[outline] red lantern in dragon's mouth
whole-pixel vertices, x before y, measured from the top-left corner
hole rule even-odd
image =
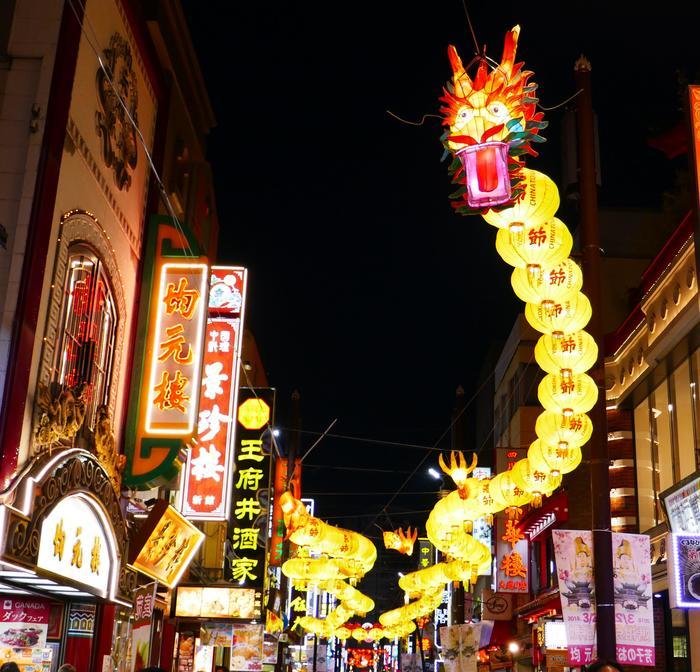
[[[532,143],[545,141],[537,132],[546,127],[542,112],[537,112],[536,83],[527,83],[533,73],[523,70],[523,63],[514,63],[520,26],[515,26],[506,36],[501,63],[491,66],[485,55],[480,55],[466,68],[476,64],[476,73],[472,81],[454,46],[449,45],[448,54],[453,72],[452,82],[447,84],[441,101],[445,105],[440,109],[447,129],[442,138],[445,148],[454,157],[449,171],[453,181],[461,187],[453,196],[455,209],[462,214],[473,214],[498,206],[508,206],[522,195],[520,156],[527,153],[536,156]]]

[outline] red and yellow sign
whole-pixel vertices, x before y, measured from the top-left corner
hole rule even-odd
[[[499,516],[497,520],[497,527],[499,534],[497,541],[498,570],[497,577],[497,591],[504,593],[529,593],[528,574],[528,543],[523,534],[514,521],[506,520]]]
[[[238,267],[212,267],[209,297],[209,317],[207,322],[199,403],[197,438],[189,452],[181,487],[180,511],[190,520],[227,520],[230,508],[232,465],[234,447],[239,383],[240,359],[245,303],[246,269]]]
[[[130,488],[152,487],[168,482],[177,475],[185,455],[185,447],[196,431],[200,386],[201,359],[208,300],[209,270],[207,259],[198,252],[197,242],[190,237],[184,226],[176,227],[168,217],[152,219],[143,265],[142,291],[147,300],[142,301],[139,314],[125,446],[127,461],[123,483]]]
[[[280,502],[280,498],[287,489],[288,460],[284,458],[278,458],[275,463],[275,474],[274,478],[272,532],[270,543],[269,557],[268,561],[270,566],[280,566],[282,561],[283,545],[285,534],[284,518]],[[296,460],[289,489],[297,500],[301,498],[301,462]]]
[[[146,540],[130,564],[136,569],[169,588],[173,588],[177,583],[195,555],[204,538],[204,533],[189,522],[173,507],[164,500],[158,500],[144,524],[141,534]]]

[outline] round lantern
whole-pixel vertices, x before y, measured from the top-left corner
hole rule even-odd
[[[580,291],[571,296],[555,302],[550,301],[527,303],[525,310],[525,316],[530,325],[539,332],[546,334],[553,334],[558,336],[582,329],[588,324],[592,314],[591,306],[587,297]]]
[[[341,626],[335,629],[335,636],[343,641],[348,639],[351,635],[351,630],[346,626]]]
[[[550,474],[555,477],[575,470],[581,462],[582,456],[580,447],[575,446],[569,447],[560,447],[556,445],[550,445],[538,439],[529,446],[527,457],[532,467],[538,471]]]
[[[538,389],[538,397],[542,405],[546,410],[551,411],[569,416],[578,413],[586,413],[595,405],[598,395],[598,389],[593,379],[586,374],[575,374],[571,376],[564,377],[554,374],[547,374],[540,383]]]
[[[566,259],[561,263],[551,267],[529,268],[515,268],[512,274],[511,283],[515,294],[523,301],[527,303],[534,303],[551,302],[545,305],[555,304],[570,297],[581,289],[583,280],[581,269],[572,259]]]
[[[546,175],[537,171],[525,168],[522,170],[525,193],[512,207],[496,211],[490,210],[482,217],[490,224],[499,228],[507,228],[513,224],[519,224],[533,226],[542,224],[554,216],[559,206],[560,201],[558,189],[553,181]]]
[[[544,411],[537,418],[535,430],[538,437],[544,442],[553,446],[558,446],[563,448],[572,447],[579,447],[586,443],[590,438],[593,428],[590,418],[584,413],[566,416],[560,413],[549,411]]]
[[[513,224],[507,229],[499,229],[496,238],[496,249],[505,262],[517,268],[552,266],[561,262],[569,256],[573,243],[573,239],[566,225],[554,216],[545,223],[534,226],[527,223],[523,226]]]
[[[586,332],[583,330],[558,336],[552,335],[542,335],[535,346],[535,358],[540,367],[547,373],[560,374],[564,377],[577,373],[583,373],[591,368],[597,359],[598,349],[594,339]]]
[[[506,511],[509,517],[516,517],[519,513],[520,508],[531,501],[532,496],[513,480],[512,469],[498,474],[491,481],[489,488],[490,493],[494,499],[499,502]]]
[[[543,496],[551,494],[561,483],[561,475],[556,475],[540,470],[526,458],[516,462],[511,471],[513,480],[519,487],[529,493],[532,497],[531,504],[535,507],[541,506]]]

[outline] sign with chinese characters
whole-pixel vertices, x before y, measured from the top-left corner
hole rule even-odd
[[[180,617],[224,619],[232,618],[241,619],[259,619],[262,612],[261,608],[262,594],[251,588],[234,588],[214,586],[209,587],[191,586],[177,586],[175,616]]]
[[[484,544],[489,550],[492,546],[492,525],[488,522],[487,517],[482,517],[473,521],[473,525],[472,536],[477,540]],[[476,467],[472,473],[472,477],[478,479],[491,479],[492,469],[488,467]],[[479,569],[479,575],[490,575],[492,570],[492,565],[490,558],[483,563]]]
[[[700,473],[695,472],[659,495],[659,498],[663,505],[670,529],[673,533],[695,534],[700,533]]]
[[[209,296],[209,315],[206,326],[196,439],[189,452],[183,475],[179,509],[189,520],[226,520],[230,510],[231,481],[235,434],[246,283],[246,269],[238,267],[212,267]]]
[[[466,623],[440,628],[440,638],[442,646],[442,656],[446,672],[476,672],[480,645],[480,639],[481,623]]]
[[[233,480],[233,492],[229,520],[225,572],[226,579],[242,587],[262,589],[266,571],[266,545],[268,533],[271,458],[271,433],[268,423],[272,421],[272,410],[274,406],[274,390],[267,388],[244,388],[240,389],[238,421]],[[266,419],[261,423],[260,409],[266,409]]]
[[[134,568],[169,588],[174,588],[196,553],[204,538],[204,533],[189,522],[173,507],[164,500],[158,500],[141,530],[141,539],[146,538],[139,550],[131,552],[133,559],[131,563]]]
[[[513,467],[518,461],[527,457],[527,449],[508,447],[498,447],[495,449],[496,455],[496,462],[495,473],[499,474]]]
[[[497,579],[496,588],[499,593],[529,593],[528,558],[528,542],[515,521],[499,517],[496,521],[496,528],[498,532],[497,547]]]
[[[672,608],[691,609],[700,609],[700,534],[668,534],[667,548],[670,552],[670,559],[668,563],[669,585],[669,595]]]
[[[650,551],[650,540],[647,535],[627,534],[612,532],[614,600],[616,641],[616,658],[619,663],[641,666],[655,666],[655,646]]]
[[[596,633],[595,628],[596,614],[593,563],[593,540],[591,531],[584,531],[555,529],[552,532],[563,618],[566,630],[567,649],[569,656],[568,665],[576,667],[589,664],[596,660]]]
[[[49,622],[49,603],[40,599],[25,596],[30,599],[13,599],[9,597],[5,597],[0,600],[0,647],[29,648],[45,648]]]
[[[202,348],[208,304],[209,270],[206,258],[199,254],[197,242],[181,227],[177,227],[167,218],[159,218],[152,222],[143,265],[142,295],[149,298],[141,303],[127,424],[126,447],[127,461],[124,478],[125,486],[143,489],[169,481],[177,475],[185,455],[184,449],[197,427]]]
[[[288,459],[279,457],[275,462],[275,472],[273,494],[273,508],[269,563],[272,567],[281,565],[285,532],[284,521],[280,501],[282,495],[287,489]],[[290,490],[296,499],[301,499],[301,489],[300,485],[301,471],[300,461],[297,459],[290,484]]]
[[[259,672],[262,668],[263,643],[264,637],[262,624],[234,624],[233,645],[231,652],[230,670],[233,672]]]
[[[41,523],[37,568],[58,576],[61,583],[78,583],[81,590],[104,598],[114,596],[117,585],[119,572],[119,560],[116,550],[117,546],[113,531],[99,506],[83,494],[75,494],[60,500]]]
[[[153,582],[140,587],[134,592],[133,607],[133,616],[134,620],[132,628],[131,641],[132,654],[131,659],[131,672],[142,670],[149,665],[151,637],[153,624],[153,611],[155,600],[157,583]]]
[[[424,569],[435,564],[434,555],[435,557],[435,549],[429,539],[425,538],[418,538],[418,569]]]

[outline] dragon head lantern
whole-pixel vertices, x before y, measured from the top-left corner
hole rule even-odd
[[[452,81],[448,83],[440,100],[444,104],[440,111],[444,118],[443,123],[447,128],[441,139],[446,149],[453,157],[450,172],[453,182],[461,186],[453,195],[453,207],[462,214],[474,214],[498,206],[506,206],[519,199],[523,193],[521,170],[523,165],[519,157],[526,153],[536,156],[532,143],[545,141],[538,133],[548,124],[543,120],[543,113],[535,111],[538,100],[535,96],[537,84],[527,82],[533,73],[523,70],[523,63],[514,63],[520,27],[516,25],[506,36],[501,62],[492,67],[484,54],[479,55],[465,68],[454,46],[449,45],[448,54],[453,73]],[[478,63],[474,79],[466,72],[470,66]]]

